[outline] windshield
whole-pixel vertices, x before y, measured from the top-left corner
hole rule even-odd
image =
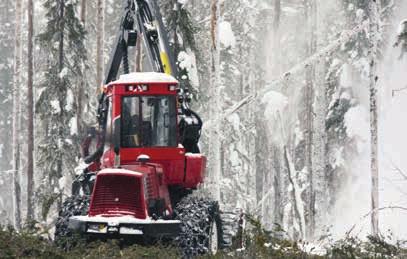
[[[122,116],[121,139],[121,146],[130,148],[135,147],[172,147],[177,146],[176,123],[176,109],[175,96],[131,96],[122,98]]]

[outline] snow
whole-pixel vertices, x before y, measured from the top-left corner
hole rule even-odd
[[[185,51],[181,51],[178,56],[179,67],[182,69],[186,69],[192,86],[194,87],[198,87],[199,85],[199,78],[196,63],[196,58],[194,53],[189,48]]]
[[[363,19],[363,18],[365,14],[364,10],[362,9],[358,9],[356,12],[356,16],[359,20]]]
[[[346,128],[346,132],[349,137],[356,139],[357,143],[358,150],[360,151],[364,148],[366,148],[366,142],[369,141],[369,128],[370,130],[369,114],[363,106],[359,105],[349,109],[345,116],[344,120]]]
[[[403,33],[407,33],[407,19],[403,20],[402,20],[399,25],[398,27],[397,34],[398,35],[402,35]]]
[[[192,153],[186,153],[185,155],[186,157],[195,158],[201,158],[204,156],[202,154]]]
[[[234,167],[238,167],[241,166],[241,161],[239,157],[239,155],[237,151],[233,150],[230,154],[229,160],[232,168]]]
[[[178,81],[172,76],[164,73],[150,72],[136,72],[132,73],[121,75],[119,79],[109,84],[122,84],[141,83],[169,83],[178,84]]]
[[[181,222],[178,220],[161,220],[163,219],[154,220],[150,218],[144,219],[140,219],[130,216],[111,217],[95,216],[89,217],[91,216],[74,216],[70,218],[73,219],[80,221],[87,222],[104,223],[108,223],[109,226],[116,226],[120,224],[164,224],[162,223],[169,224],[178,224]]]
[[[239,132],[240,128],[240,119],[238,114],[235,113],[227,117],[227,121],[232,125],[233,129],[235,132]]]
[[[232,29],[232,27],[230,23],[226,21],[222,21],[219,25],[219,39],[221,44],[226,48],[234,47],[236,43],[236,39]]]
[[[270,91],[264,95],[262,99],[262,102],[266,104],[266,108],[264,112],[264,114],[267,119],[271,119],[275,118],[284,111],[288,104],[288,99],[286,96],[279,92],[275,91]]]
[[[66,103],[65,108],[67,111],[71,111],[73,107],[74,101],[74,97],[72,91],[68,89],[67,92],[66,99]]]
[[[106,12],[108,15],[112,15],[114,13],[114,9],[110,6],[112,5],[107,5],[106,10]]]
[[[145,161],[149,161],[150,160],[150,156],[143,154],[142,154],[137,157],[137,161],[144,160]]]
[[[63,176],[58,180],[59,189],[61,190],[64,189],[65,186],[67,182],[66,183],[66,178],[67,177]]]
[[[59,101],[57,100],[53,100],[49,102],[51,103],[50,104],[53,110],[53,112],[52,110],[53,114],[57,114],[60,113],[61,110],[60,109]]]
[[[99,172],[98,175],[116,174],[128,174],[137,176],[141,176],[144,174],[137,172],[128,170],[120,168],[121,169],[114,169],[110,168],[108,169],[104,169]]]
[[[300,242],[298,243],[299,249],[300,249],[306,253],[313,255],[321,256],[325,256],[327,251],[326,250],[322,245],[317,243],[304,242]]]
[[[353,83],[352,76],[352,68],[349,64],[345,64],[341,67],[340,80],[340,86],[344,88],[348,88],[352,87]]]
[[[297,121],[296,126],[294,130],[295,138],[295,145],[297,145],[302,141],[304,140],[304,135],[302,130],[301,129],[299,123],[300,125],[299,121]]]
[[[405,117],[407,106],[407,90],[400,91],[393,94],[393,90],[403,88],[407,86],[407,59],[399,60],[397,58],[400,54],[400,50],[389,45],[387,52],[384,53],[386,58],[380,68],[380,73],[379,78],[381,78],[379,87],[380,101],[379,134],[379,182],[380,198],[379,203],[381,207],[392,206],[398,206],[407,207],[406,191],[406,178],[402,176],[399,170],[405,175],[407,171],[407,161],[405,157],[406,152],[407,140],[406,134],[407,130],[407,125]],[[390,230],[394,235],[394,239],[407,240],[407,229],[406,212],[398,210],[384,210],[380,212],[380,230]],[[407,9],[407,2],[403,1],[405,7],[398,10],[399,17],[394,17],[393,22],[394,35],[390,38],[395,38],[400,33],[400,20],[405,19],[401,22],[407,27],[407,21],[406,17]]]
[[[340,148],[335,148],[331,153],[329,157],[330,163],[333,169],[339,168],[345,165],[346,163],[344,157],[344,147],[338,147]]]
[[[297,9],[291,7],[285,6],[283,8],[282,6],[282,11],[290,15],[295,15],[299,13],[300,11]]]
[[[340,99],[352,100],[350,99],[352,99],[350,94],[347,92],[343,92],[340,97]]]
[[[75,175],[79,176],[80,175],[81,175],[88,166],[88,164],[86,164],[83,160],[82,158],[79,162],[78,166],[74,168]]]
[[[78,133],[78,131],[76,119],[74,116],[73,119],[72,117],[69,123],[70,129],[70,133],[73,137],[73,135],[77,135]]]
[[[62,79],[67,76],[68,72],[69,72],[67,68],[65,68],[67,67],[63,68],[61,72],[59,73],[59,77]]]

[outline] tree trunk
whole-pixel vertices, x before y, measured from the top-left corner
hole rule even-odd
[[[273,57],[275,61],[270,61],[273,65],[272,64],[273,72],[273,78],[280,75],[281,71],[281,67],[280,63],[281,57],[281,49],[280,42],[281,38],[280,34],[281,12],[281,0],[274,0],[274,10],[273,15],[274,13],[273,24],[273,49],[276,50]]]
[[[142,70],[142,36],[138,34],[136,46],[135,59],[135,71],[137,72],[141,72]]]
[[[27,139],[28,143],[27,154],[27,221],[32,220],[34,215],[33,200],[33,190],[34,186],[33,169],[33,158],[34,140],[33,117],[34,112],[33,103],[33,8],[33,0],[28,0],[28,10],[27,8],[28,16],[28,67],[27,98],[28,126],[28,134]]]
[[[315,205],[313,165],[313,134],[314,106],[313,108],[314,100],[315,68],[314,64],[311,64],[306,67],[306,76],[305,99],[306,110],[305,113],[305,143],[306,141],[305,165],[307,169],[309,183],[308,200],[308,217],[307,232],[306,234],[308,238],[312,238],[314,234],[315,222]],[[307,45],[307,56],[313,55],[316,51],[316,0],[309,0],[304,2],[305,8],[305,13],[307,24],[307,29],[309,37]]]
[[[378,77],[376,76],[378,55],[378,47],[380,27],[380,12],[379,14],[380,6],[380,1],[372,1],[369,5],[369,14],[370,24],[369,28],[370,48],[370,71],[369,75],[370,101],[370,121],[371,155],[371,207],[372,211],[371,218],[372,235],[378,236],[379,232],[379,217],[378,213],[379,203],[379,189],[378,178],[379,174],[378,163],[378,118],[377,95],[377,85]]]
[[[104,27],[105,19],[104,10],[105,0],[98,0],[97,3],[97,24],[96,39],[97,43],[96,64],[96,78],[97,88],[101,87],[103,79],[103,71],[104,61],[103,57],[104,47]]]
[[[63,68],[64,64],[63,58],[64,46],[64,26],[65,28],[64,21],[64,16],[65,0],[60,0],[59,13],[60,11],[60,30],[59,49],[59,58],[58,62],[59,66],[59,72],[61,72]]]
[[[20,98],[21,88],[20,84],[21,64],[21,33],[22,11],[22,0],[16,0],[15,3],[16,20],[15,25],[15,36],[14,65],[14,75],[13,98],[13,140],[12,138],[13,146],[13,160],[12,165],[13,175],[14,197],[13,206],[14,204],[14,224],[15,228],[19,230],[21,227],[21,191],[19,170],[20,150],[20,145],[18,136],[20,134],[18,126]]]
[[[64,38],[65,20],[64,16],[65,12],[65,0],[60,0],[59,12],[60,29],[59,50],[59,72],[63,72],[62,71],[64,67]],[[63,118],[64,114],[63,99],[66,97],[61,95],[59,96],[58,97],[59,101],[60,113],[61,118]],[[64,128],[61,126],[59,126],[58,133],[58,137],[60,142],[63,143],[64,133]],[[58,172],[62,172],[63,168],[63,161],[59,160],[57,162],[57,167],[56,171]],[[58,206],[59,208],[62,203],[62,195],[58,201]]]
[[[86,23],[87,7],[87,1],[85,0],[81,0],[81,9],[80,18],[83,25],[85,28]]]
[[[211,29],[212,39],[211,62],[212,60],[211,73],[211,86],[214,98],[214,102],[210,109],[211,118],[217,118],[219,117],[222,112],[221,107],[220,79],[220,46],[219,31],[220,9],[220,0],[212,0]],[[220,192],[221,164],[221,140],[222,136],[221,131],[221,124],[222,122],[216,119],[216,122],[211,129],[209,139],[209,147],[211,156],[209,160],[210,162],[210,180],[215,199],[220,200]]]
[[[84,134],[83,123],[82,119],[83,107],[83,100],[84,92],[85,78],[82,78],[81,82],[77,85],[76,90],[77,94],[76,95],[77,110],[76,115],[76,124],[78,137],[82,137],[82,134]],[[86,27],[87,9],[87,0],[81,0],[80,19],[84,28]],[[85,74],[85,71],[82,72]],[[82,69],[85,70],[85,68]]]

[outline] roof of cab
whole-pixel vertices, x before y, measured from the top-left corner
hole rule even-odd
[[[123,84],[142,83],[171,83],[178,84],[178,81],[172,76],[164,73],[150,72],[136,72],[132,73],[121,75],[119,79],[110,83],[111,84]]]

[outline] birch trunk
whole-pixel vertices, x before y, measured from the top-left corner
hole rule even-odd
[[[33,12],[34,8],[33,4],[33,0],[28,0],[28,10],[27,8],[28,16],[28,71],[27,94],[27,101],[28,123],[28,134],[27,139],[28,143],[27,154],[27,221],[32,220],[34,215],[33,200],[34,177],[33,162],[34,142],[33,113],[34,115],[33,98]]]
[[[12,168],[13,174],[14,198],[13,202],[14,212],[14,226],[17,230],[21,229],[21,191],[19,170],[20,152],[20,145],[18,136],[20,132],[18,127],[19,121],[20,92],[21,90],[20,82],[21,66],[21,33],[22,11],[22,0],[16,0],[15,3],[16,20],[15,23],[15,38],[14,45],[15,43],[14,56],[14,68],[13,101],[13,135],[12,139],[13,147],[13,155]]]
[[[380,27],[380,1],[372,1],[369,5],[369,14],[370,24],[369,28],[370,52],[370,70],[369,77],[370,99],[370,128],[371,150],[371,207],[372,211],[371,220],[372,235],[378,236],[379,232],[379,217],[378,213],[379,203],[379,186],[378,179],[379,175],[378,166],[378,122],[377,85],[378,77],[376,77],[378,56],[378,47]]]
[[[104,47],[104,30],[105,16],[104,12],[105,6],[105,0],[98,0],[97,3],[97,23],[96,27],[97,29],[96,34],[97,47],[96,45],[97,50],[96,57],[96,81],[98,89],[102,84],[103,76],[103,71],[104,61],[103,57]]]
[[[220,43],[219,36],[220,4],[220,0],[212,0],[212,4],[211,8],[212,12],[211,23],[212,47],[211,54],[212,65],[211,70],[211,87],[213,92],[214,100],[211,106],[210,114],[211,118],[218,118],[222,112],[221,110],[220,75]],[[220,200],[220,188],[221,166],[221,138],[222,138],[220,121],[216,120],[217,122],[212,126],[209,137],[209,148],[211,156],[209,160],[211,164],[209,171],[211,188],[213,188],[214,199]]]

